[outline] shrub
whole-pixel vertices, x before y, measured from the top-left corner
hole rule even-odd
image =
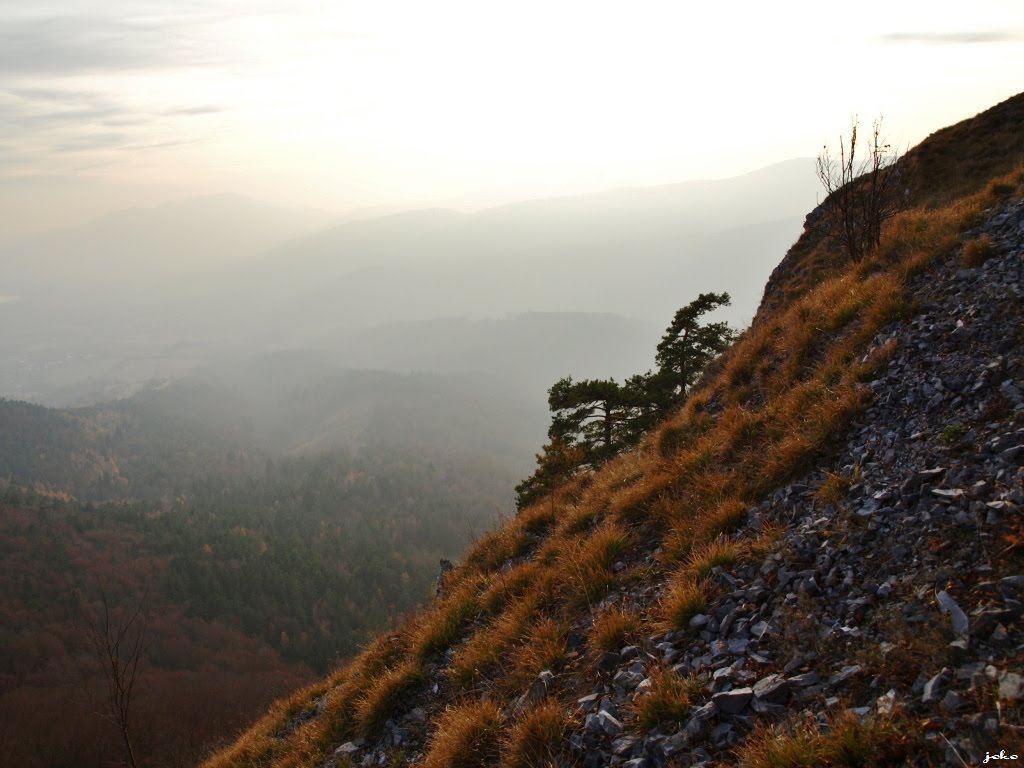
[[[967,432],[964,427],[958,424],[954,424],[946,427],[941,434],[941,441],[947,445],[953,445],[961,441]]]

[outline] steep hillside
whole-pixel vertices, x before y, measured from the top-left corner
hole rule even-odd
[[[861,262],[847,264],[806,235],[787,257],[752,328],[723,356],[680,412],[647,436],[640,448],[569,484],[478,542],[459,566],[444,576],[438,600],[326,679],[280,702],[235,743],[209,759],[206,768],[233,766],[653,766],[735,764],[754,766],[979,765],[989,752],[1024,752],[1019,624],[1024,605],[1024,554],[1021,519],[1024,443],[1024,178],[1016,132],[971,124],[969,144],[940,131],[949,175],[929,171],[933,185],[948,183],[887,223],[880,246]],[[962,151],[995,159],[966,183]],[[910,154],[931,154],[927,142]]]

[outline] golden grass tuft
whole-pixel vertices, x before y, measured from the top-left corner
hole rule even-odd
[[[426,613],[420,616],[412,634],[411,643],[416,660],[423,662],[445,650],[453,644],[465,627],[480,611],[481,607],[478,591],[482,581],[478,578],[469,580],[461,584],[446,598]]]
[[[749,508],[748,504],[740,499],[730,498],[722,501],[715,507],[703,516],[702,526],[705,532],[711,536],[728,535],[734,533],[740,529],[746,520]]]
[[[642,624],[640,615],[636,611],[617,606],[613,606],[596,613],[593,617],[587,640],[591,652],[597,655],[607,651],[617,652],[622,648],[640,637],[642,633]]]
[[[527,561],[519,564],[507,572],[499,572],[495,574],[488,585],[480,596],[481,611],[487,615],[493,615],[540,586],[544,579],[544,570],[537,562]]]
[[[468,701],[450,708],[442,715],[430,743],[429,751],[421,764],[423,768],[476,768],[498,764],[502,725],[501,710],[493,701]]]
[[[272,705],[270,712],[239,738],[231,747],[212,756],[204,764],[205,768],[226,768],[232,766],[273,765],[277,768],[296,768],[321,761],[329,747],[356,735],[356,708],[376,679],[401,657],[405,650],[404,639],[397,635],[380,635],[359,656],[321,682],[300,691]],[[285,742],[275,736],[288,719],[302,710],[311,708],[322,695],[321,713],[298,727]]]
[[[717,482],[706,484],[695,484],[691,489],[691,497],[688,504],[679,505],[683,514],[676,515],[663,541],[663,548],[660,558],[663,562],[674,563],[683,561],[691,555],[694,549],[738,530],[746,519],[748,505],[740,499],[723,497],[724,486]],[[729,487],[735,482],[735,477],[729,476]],[[720,473],[711,473],[716,477]]]
[[[662,669],[654,672],[651,677],[652,683],[650,690],[637,697],[634,702],[634,708],[639,726],[646,731],[659,726],[684,722],[694,701],[704,688],[704,683],[695,677],[683,677],[670,670]]]
[[[373,738],[379,733],[387,720],[399,712],[403,706],[408,704],[408,698],[425,680],[422,668],[414,661],[408,661],[389,671],[374,680],[362,698],[355,705],[355,717],[357,729],[360,735],[366,738]]]
[[[526,554],[532,545],[532,540],[524,530],[514,525],[507,525],[485,535],[470,549],[465,558],[465,563],[470,569],[480,572],[484,572],[496,569],[505,563]]]
[[[742,548],[734,542],[724,538],[719,538],[695,548],[690,554],[685,563],[685,570],[695,581],[707,577],[715,567],[726,567],[735,563],[742,554]]]
[[[852,713],[845,713],[831,719],[828,731],[821,731],[814,721],[806,721],[786,730],[762,728],[750,735],[737,750],[739,764],[748,768],[815,768],[820,765],[835,768],[864,768],[902,764],[907,755],[908,747],[904,732],[894,721],[877,719],[861,720]]]
[[[995,254],[991,238],[986,233],[976,238],[966,241],[963,246],[961,257],[961,261],[964,267],[969,268],[975,268],[980,266]]]
[[[556,700],[548,699],[522,715],[512,727],[503,743],[501,768],[554,768],[563,764],[562,758],[567,749],[567,733],[569,725],[569,718],[562,705]]]
[[[624,531],[613,524],[607,524],[593,532],[590,536],[567,543],[560,555],[557,566],[560,570],[565,596],[570,600],[591,603],[600,598],[615,581],[613,566],[620,554],[626,549],[628,538]]]
[[[536,610],[538,601],[536,597],[530,595],[515,606],[510,606],[488,626],[478,631],[469,638],[465,644],[456,650],[448,674],[457,687],[465,687],[482,678],[514,646],[526,639],[530,623]]]
[[[559,509],[553,497],[549,497],[519,512],[515,519],[513,525],[533,536],[545,535],[558,521],[563,510]]]
[[[832,473],[828,473],[815,492],[815,497],[819,503],[830,505],[837,508],[842,505],[853,482],[853,477]]]
[[[691,578],[687,573],[682,576],[677,577],[662,600],[660,608],[663,618],[672,629],[688,629],[691,618],[707,609],[709,595],[706,585]]]
[[[643,477],[642,481],[617,493],[612,499],[609,506],[609,514],[615,519],[622,522],[632,522],[644,518],[652,503],[672,488],[678,480],[677,474],[673,472],[654,472]]]
[[[546,618],[540,620],[530,631],[527,640],[513,651],[510,657],[510,668],[504,678],[500,681],[503,687],[510,691],[517,691],[529,684],[544,670],[556,671],[562,667],[567,658],[566,627],[554,619]]]

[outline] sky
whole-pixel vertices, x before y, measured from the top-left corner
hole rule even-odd
[[[1017,92],[1024,59],[1024,8],[1018,0],[829,3],[800,1],[711,3],[580,0],[362,0],[0,0],[0,240],[127,206],[211,193],[236,192],[275,202],[339,211],[441,204],[468,209],[512,200],[735,175],[790,158],[812,156],[847,130],[853,115],[868,123],[882,115],[887,138],[902,149]]]

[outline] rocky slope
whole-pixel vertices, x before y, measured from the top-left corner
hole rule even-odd
[[[990,235],[997,255],[975,269],[962,269],[956,252],[910,285],[919,313],[880,332],[872,346],[895,345],[889,367],[868,385],[875,397],[833,463],[777,490],[750,512],[739,539],[772,523],[785,529],[781,543],[762,560],[713,573],[722,595],[688,622],[693,629],[650,636],[643,645],[624,648],[593,695],[578,702],[590,712],[573,738],[585,765],[690,765],[728,758],[729,749],[760,720],[798,713],[827,725],[829,712],[848,706],[856,716],[889,715],[899,707],[923,724],[926,739],[942,742],[947,764],[980,763],[988,753],[1020,742],[1017,719],[1007,720],[999,705],[1022,698],[1020,619],[1024,610],[1024,577],[1019,570],[1024,440],[1024,201],[1016,201],[966,236]],[[622,715],[650,683],[650,673],[660,664],[708,678],[707,694],[681,727],[640,737],[625,726]],[[607,600],[643,601],[646,594],[625,592]],[[848,479],[829,495],[820,488],[835,477]]]
[[[459,567],[447,574],[434,607],[378,640],[344,670],[286,701],[206,765],[342,766],[653,766],[972,765],[995,753],[1024,754],[1020,621],[1024,606],[1024,272],[1024,174],[1019,169],[964,198],[897,217],[874,256],[848,266],[816,251],[816,276],[801,294],[764,311],[679,415],[660,427],[638,450],[559,492],[479,542]]]

